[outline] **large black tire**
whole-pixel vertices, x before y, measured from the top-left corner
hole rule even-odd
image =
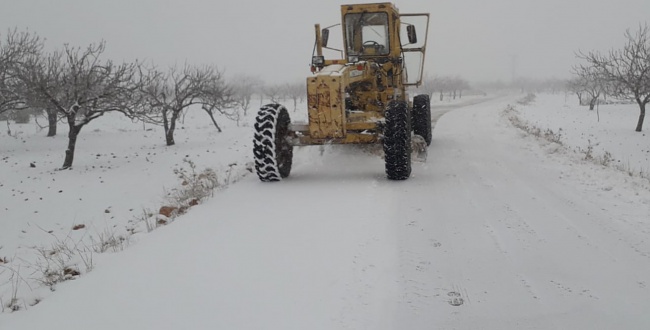
[[[385,156],[385,168],[388,179],[395,180],[404,180],[410,177],[411,169],[411,120],[407,105],[405,102],[393,100],[389,102],[385,112],[385,127],[384,131],[383,144]]]
[[[413,130],[414,134],[422,136],[428,147],[431,143],[432,139],[432,125],[431,118],[430,99],[429,95],[424,94],[415,96],[413,100]]]
[[[262,107],[259,111],[256,118],[253,150],[254,154],[256,172],[261,181],[266,182],[279,181],[289,176],[291,170],[293,154],[293,147],[288,139],[290,119],[287,109],[283,106],[278,104],[269,104]]]

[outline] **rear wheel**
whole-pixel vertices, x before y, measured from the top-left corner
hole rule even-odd
[[[391,101],[388,105],[385,114],[385,127],[384,131],[383,144],[385,156],[385,168],[388,179],[395,180],[404,180],[410,177],[411,169],[411,127],[410,116],[406,102],[400,101]]]
[[[293,147],[288,139],[290,119],[287,109],[283,106],[278,104],[269,104],[262,107],[259,111],[256,118],[253,150],[254,154],[256,172],[260,180],[264,182],[278,181],[289,176],[291,170],[293,153]]]
[[[414,134],[422,136],[428,147],[431,143],[432,139],[432,126],[431,119],[430,100],[429,95],[424,94],[415,96],[413,100],[413,130]]]

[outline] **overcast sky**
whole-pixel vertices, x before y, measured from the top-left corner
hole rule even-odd
[[[258,76],[268,82],[284,82],[301,79],[310,74],[309,66],[314,40],[314,22],[326,26],[340,22],[340,4],[353,2],[298,0],[238,0],[234,1],[200,0],[0,0],[0,33],[5,34],[8,28],[28,29],[47,39],[47,48],[54,49],[65,43],[82,46],[104,39],[107,43],[107,57],[118,60],[149,59],[162,68],[177,63],[214,64],[230,75],[241,73]],[[431,19],[425,69],[431,75],[459,75],[470,80],[510,80],[513,75],[539,78],[568,76],[571,65],[576,62],[574,53],[578,50],[605,50],[622,45],[624,31],[650,20],[650,0],[402,0],[395,2],[401,12],[430,12]]]

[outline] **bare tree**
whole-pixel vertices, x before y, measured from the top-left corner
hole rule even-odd
[[[240,113],[236,107],[238,98],[233,97],[233,88],[227,85],[221,73],[215,69],[212,75],[208,78],[208,82],[206,88],[201,96],[202,108],[209,116],[214,125],[219,132],[223,132],[221,128],[218,124],[215,118],[215,114],[218,113],[223,115],[227,118],[236,121],[239,125]],[[247,105],[251,102],[249,97]]]
[[[48,131],[47,136],[50,137],[56,136],[57,132],[57,124],[59,120],[59,113],[56,108],[51,107],[47,107],[45,110],[45,116],[47,117],[48,125]]]
[[[612,96],[630,98],[634,99],[639,106],[640,112],[635,131],[640,132],[642,131],[645,114],[646,106],[650,101],[650,27],[646,24],[640,27],[634,35],[628,28],[625,34],[627,41],[626,45],[621,49],[612,50],[605,54],[601,54],[597,52],[579,53],[578,57],[585,60],[600,71],[611,87]]]
[[[262,80],[257,77],[244,75],[235,76],[230,86],[232,86],[233,97],[239,106],[243,111],[245,117],[250,106],[252,96],[256,94],[260,94],[264,84],[263,84]]]
[[[576,94],[578,98],[579,104],[579,105],[583,105],[583,100],[584,88],[582,79],[579,77],[575,77],[566,82],[568,83],[566,85],[567,90]]]
[[[56,109],[66,120],[69,128],[68,137],[68,144],[62,169],[70,168],[73,164],[75,148],[78,136],[82,128],[94,120],[101,117],[108,112],[120,112],[126,114],[132,113],[137,105],[137,99],[138,82],[134,79],[139,64],[135,63],[116,64],[109,60],[104,61],[99,59],[105,50],[105,41],[95,44],[91,44],[86,49],[76,48],[65,45],[63,51],[56,51],[45,56],[33,56],[28,59],[20,74],[20,78],[25,84],[28,90],[28,103],[42,105],[46,108]]]
[[[42,40],[37,35],[27,32],[20,32],[15,28],[8,31],[5,38],[0,41],[0,114],[17,111],[25,110],[27,107],[24,94],[25,88],[22,82],[17,75],[18,69],[24,65],[23,60],[27,57],[36,55],[42,50],[43,44]]]
[[[458,93],[458,98],[462,98],[463,91],[469,90],[471,87],[468,81],[460,77],[456,77],[455,80],[455,86],[454,84],[455,89]]]
[[[443,91],[447,91],[452,99],[456,99],[457,97],[462,98],[462,92],[470,88],[469,83],[464,79],[458,76],[452,77],[443,77],[439,79],[439,83],[441,92],[441,101],[442,99],[442,95]]]
[[[166,145],[170,146],[175,144],[174,135],[176,124],[182,112],[193,105],[202,105],[205,103],[203,97],[208,94],[211,87],[213,77],[217,74],[217,70],[213,67],[209,66],[199,67],[186,64],[182,67],[175,66],[170,68],[168,73],[154,72],[150,83],[141,90],[146,100],[145,104],[146,106],[140,114],[145,114],[147,119],[151,122],[158,124],[162,123],[165,135]]]
[[[419,87],[419,90],[424,94],[429,95],[430,99],[434,96],[433,95],[439,87],[438,81],[438,77],[436,76],[431,77],[427,74],[426,74],[423,79],[422,83]]]
[[[443,102],[444,94],[444,93],[448,91],[450,86],[450,78],[448,77],[438,77],[433,81],[436,85],[439,92],[439,100]]]
[[[278,84],[275,84],[271,85],[265,85],[263,89],[264,93],[264,95],[268,98],[269,98],[271,103],[278,103],[282,97],[284,97],[284,89],[282,85]]]
[[[283,86],[283,94],[292,100],[294,105],[294,111],[297,111],[297,102],[303,102],[306,97],[306,83],[288,83]]]
[[[577,65],[573,69],[576,79],[572,81],[572,89],[580,91],[579,98],[582,106],[582,93],[589,95],[589,110],[594,110],[597,101],[604,93],[606,89],[607,81],[604,75],[598,68],[593,66]]]

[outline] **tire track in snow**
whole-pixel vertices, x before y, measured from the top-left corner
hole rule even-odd
[[[402,225],[408,236],[419,243],[417,248],[410,247],[406,247],[400,244],[400,265],[402,275],[400,281],[403,288],[400,297],[401,303],[406,305],[411,312],[418,313],[426,311],[429,307],[431,303],[431,299],[440,295],[431,289],[430,282],[426,279],[431,275],[433,265],[431,261],[427,256],[422,254],[421,251],[432,251],[441,248],[442,244],[434,238],[431,238],[423,232],[421,222],[424,221],[422,208],[416,208],[411,216],[406,217]]]

